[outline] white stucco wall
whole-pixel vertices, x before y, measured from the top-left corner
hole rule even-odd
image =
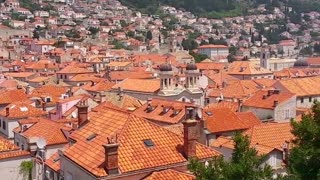
[[[32,160],[28,157],[19,157],[21,158],[16,158],[0,160],[0,173],[1,177],[0,179],[7,180],[23,180],[23,178],[20,174],[19,171],[21,162],[26,161]]]

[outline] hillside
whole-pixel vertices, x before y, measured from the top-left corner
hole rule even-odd
[[[251,0],[120,0],[120,2],[127,6],[138,10],[144,13],[151,14],[157,13],[158,7],[161,5],[167,5],[172,6],[177,8],[181,8],[191,12],[199,16],[213,18],[229,17],[242,15],[247,12],[248,9],[255,7],[262,4],[266,4],[270,7],[279,7],[280,5],[285,3],[288,6],[293,7],[294,11],[301,12],[320,11],[320,2],[313,0]]]

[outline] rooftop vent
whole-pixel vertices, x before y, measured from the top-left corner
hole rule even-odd
[[[87,138],[86,140],[88,141],[92,141],[97,135],[98,134],[94,133],[92,134],[88,137]]]
[[[149,147],[153,147],[154,145],[153,141],[150,139],[147,139],[143,140],[143,141],[145,145],[145,146],[149,148]]]

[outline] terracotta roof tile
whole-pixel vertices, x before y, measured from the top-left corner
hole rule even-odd
[[[233,61],[228,68],[228,74],[233,75],[249,75],[266,74],[272,74],[272,72],[266,69],[259,67],[254,66],[253,64],[248,61]]]
[[[307,78],[298,78],[282,80],[280,80],[273,86],[279,86],[280,89],[283,89],[283,86],[285,89],[283,90],[288,90],[288,91],[297,95],[298,96],[302,96],[319,95],[320,93],[320,77],[309,77]]]
[[[41,109],[37,109],[37,108],[33,106],[28,103],[24,102],[14,102],[5,107],[4,109],[0,110],[0,116],[1,116],[12,119],[20,118],[35,117],[41,116],[45,116],[47,113]],[[7,116],[6,112],[6,108],[9,108],[9,115]]]
[[[75,67],[71,65],[68,66],[61,70],[56,73],[59,74],[82,74],[93,73],[93,72],[84,68],[80,67]]]
[[[110,102],[120,108],[124,110],[133,111],[142,106],[145,102],[128,95],[124,94],[121,98],[117,93],[111,92],[107,92],[106,95],[106,101]]]
[[[27,99],[28,98],[24,90],[23,89],[19,89],[17,90],[13,90],[1,92],[0,104],[8,104],[18,101],[23,101]]]
[[[103,80],[95,84],[91,82],[88,83],[80,87],[87,91],[94,92],[108,91],[109,90],[115,85],[115,83],[107,81],[108,80]]]
[[[291,132],[292,128],[289,121],[285,123],[268,123],[264,124],[256,125],[249,129],[244,132],[243,133],[243,134],[248,136],[250,141],[250,146],[256,148],[256,149],[260,155],[269,153],[270,152],[275,149],[282,151],[282,147],[285,142],[290,142],[294,137],[294,136]],[[217,140],[211,143],[210,146],[215,147],[226,147],[232,149],[234,149],[234,143],[232,139],[228,137],[226,137],[220,136]]]
[[[233,111],[233,112],[237,112],[239,109],[239,104],[238,102],[226,101],[221,101],[217,103],[211,103],[206,106],[205,109],[216,108],[227,108]]]
[[[147,180],[194,180],[195,178],[195,176],[191,174],[180,172],[172,169],[168,169],[166,170],[154,172],[149,176],[146,178],[144,179]]]
[[[119,146],[119,164],[120,172],[123,173],[144,169],[167,165],[176,163],[187,162],[183,155],[177,150],[177,145],[182,145],[183,141],[183,138],[159,126],[137,117],[127,112],[110,108],[104,108],[99,111],[92,114],[89,122],[85,126],[71,134],[71,138],[76,140],[76,143],[64,151],[64,155],[88,171],[97,176],[107,176],[106,172],[101,165],[104,163],[104,149],[102,145],[107,143],[107,138],[117,133]],[[196,150],[197,157],[201,159],[208,158],[219,155],[216,151],[197,143]],[[154,142],[154,146],[149,148],[144,145],[143,140],[150,139]],[[90,141],[85,140],[91,135],[96,132],[96,137]]]
[[[135,111],[134,112],[135,115],[157,122],[159,122],[171,124],[175,124],[180,122],[185,116],[185,110],[186,106],[193,106],[193,104],[191,103],[177,101],[160,99],[153,98],[151,104],[146,103]],[[149,111],[148,107],[153,109]]]
[[[113,71],[109,72],[108,76],[111,81],[121,81],[128,78],[139,79],[149,79],[153,78],[153,74],[149,72],[139,71]]]
[[[213,89],[211,93],[210,92],[209,97],[219,97],[222,95],[223,97],[230,98],[238,98],[236,99],[246,98],[250,96],[262,88],[252,80],[238,80],[240,81],[235,81],[228,85],[222,89]]]
[[[0,137],[0,160],[10,158],[21,156],[29,156],[30,154],[29,152],[20,150],[19,149],[16,145],[12,143],[8,140],[2,137]]]
[[[158,79],[126,79],[112,87],[112,89],[117,89],[120,87],[125,91],[133,91],[149,93],[153,93],[159,90],[160,88],[160,80]]]
[[[203,117],[205,121],[205,125],[208,130],[213,133],[224,132],[240,130],[244,130],[261,123],[258,118],[254,119],[254,115],[251,115],[240,113],[240,116],[236,113],[227,108],[214,108],[210,108],[204,109]],[[247,117],[247,116],[251,118],[245,121],[241,118]]]
[[[23,136],[27,138],[40,137],[45,139],[47,143],[47,145],[66,144],[68,141],[66,136],[64,135],[63,130],[67,130],[65,131],[71,130],[71,128],[66,126],[62,123],[60,123],[48,119],[38,118],[36,122],[30,127],[24,131],[20,133]],[[23,120],[19,121],[23,124]]]
[[[56,172],[59,172],[60,170],[60,160],[58,152],[55,153],[50,157],[47,159],[46,158],[45,164],[49,167]]]
[[[294,94],[286,92],[281,92],[277,93],[276,94],[274,90],[260,90],[262,91],[259,91],[254,95],[246,100],[243,104],[243,106],[254,107],[268,109],[273,109],[275,108],[274,103],[276,101],[280,104],[287,101],[295,96]],[[270,95],[268,97],[268,91],[270,92]]]

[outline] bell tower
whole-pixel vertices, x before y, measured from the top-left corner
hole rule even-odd
[[[263,47],[261,50],[260,55],[260,67],[264,68],[268,70],[270,69],[270,61],[269,63],[270,57],[270,52],[268,48]]]

